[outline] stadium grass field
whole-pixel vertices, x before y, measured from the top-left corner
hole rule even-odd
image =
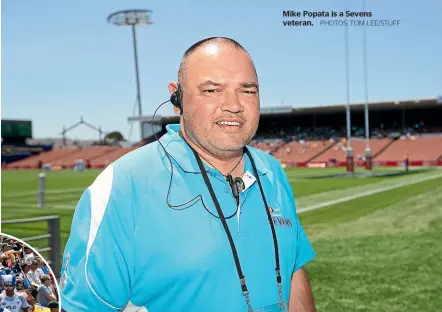
[[[413,170],[407,175],[364,177],[313,178],[311,177],[344,172],[344,168],[304,169],[286,169],[293,188],[300,218],[317,254],[317,258],[306,267],[310,276],[318,311],[340,312],[345,311],[442,311],[442,213],[442,169]],[[62,251],[68,237],[74,208],[82,192],[101,171],[92,170],[83,172],[65,171],[47,172],[46,208],[36,208],[37,171],[2,171],[2,220],[26,218],[38,216],[57,215],[61,216],[61,231]],[[45,222],[25,225],[2,225],[2,232],[22,238],[47,233]],[[402,170],[397,168],[391,169],[375,168],[374,172],[393,172]],[[44,240],[33,245],[40,247],[47,244]]]

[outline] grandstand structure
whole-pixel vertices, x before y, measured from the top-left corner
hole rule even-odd
[[[372,152],[372,161],[374,166],[400,166],[407,157],[410,166],[442,166],[442,104],[440,98],[415,99],[413,100],[369,103],[370,137],[369,141],[364,138],[364,104],[351,104],[351,137],[348,143],[346,135],[346,124],[345,105],[335,105],[319,107],[292,107],[288,106],[267,108],[262,108],[259,128],[251,145],[271,154],[287,167],[321,167],[346,166],[346,158],[347,146],[350,145],[353,151],[355,166],[364,166],[366,161],[365,156],[365,149],[369,146]],[[49,164],[54,169],[64,169],[73,168],[77,160],[84,160],[87,168],[103,168],[129,152],[151,142],[155,139],[153,135],[131,147],[103,146],[75,147],[60,147],[5,164],[3,169],[35,169],[44,164]],[[158,130],[157,136],[164,134],[166,125],[179,122],[179,116],[163,117],[154,123]]]

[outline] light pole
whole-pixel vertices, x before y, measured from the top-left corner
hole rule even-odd
[[[119,26],[131,26],[132,30],[134,57],[136,79],[137,99],[139,115],[140,119],[142,116],[142,108],[140,90],[140,84],[138,64],[137,46],[136,33],[136,26],[147,25],[152,24],[151,16],[152,12],[151,10],[145,10],[136,9],[132,10],[125,10],[116,12],[109,15],[107,21],[112,24]],[[140,135],[141,141],[143,138],[143,130],[141,120],[140,122]]]
[[[367,33],[366,26],[367,20],[368,19],[364,18],[363,37],[363,52],[364,74],[364,79],[365,101],[364,109],[365,115],[365,123],[366,145],[365,153],[366,163],[365,168],[368,170],[372,170],[372,152],[370,146],[369,122],[368,99],[368,84],[367,79],[368,81],[367,64],[367,38],[366,31]],[[365,12],[366,8],[366,1],[362,0],[362,12]]]
[[[354,157],[352,148],[351,143],[351,121],[350,98],[350,75],[349,70],[350,72],[349,63],[349,37],[348,20],[346,19],[347,22],[345,26],[345,34],[344,32],[345,40],[345,60],[346,82],[346,115],[347,137],[346,163],[347,171],[354,172]],[[346,0],[345,5],[347,9],[347,2]]]

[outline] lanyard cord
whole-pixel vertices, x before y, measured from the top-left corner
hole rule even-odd
[[[245,151],[249,158],[250,158],[253,169],[255,173],[262,197],[266,210],[268,219],[272,233],[272,236],[274,244],[274,249],[276,266],[275,269],[277,276],[277,281],[278,285],[281,284],[280,268],[279,251],[277,238],[275,229],[272,217],[271,216],[270,211],[263,189],[257,170],[255,163],[248,149],[246,148],[245,147]]]
[[[242,292],[245,297],[249,312],[253,312],[250,302],[249,293],[244,274],[243,274],[238,255],[233,239],[222,210],[212,187],[206,171],[204,169],[201,159],[196,151],[191,147],[196,159],[206,185],[213,201],[229,241],[237,271],[240,280]],[[276,267],[275,269],[277,277],[278,293],[278,297],[280,308],[283,304],[282,299],[282,291],[280,269],[279,259],[278,244],[273,222],[258,174],[254,161],[250,153],[246,147],[244,147],[244,151],[250,159],[259,187],[264,204],[271,229],[274,247]]]
[[[238,167],[242,160],[244,156],[242,155],[240,159],[233,169],[225,175],[218,169],[205,158],[198,154],[200,158],[201,157],[203,159],[215,169],[216,169],[225,177],[226,177],[230,174]]]

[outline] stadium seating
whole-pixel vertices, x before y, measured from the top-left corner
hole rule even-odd
[[[332,139],[311,141],[297,140],[287,142],[281,139],[261,139],[253,141],[251,145],[273,155],[280,161],[288,165],[309,165],[331,163],[341,164],[346,161],[346,142],[343,138],[338,142]],[[410,161],[417,165],[442,163],[442,136],[424,137],[409,136],[395,140],[387,138],[379,139],[370,139],[370,145],[375,165],[399,165],[408,154]],[[75,147],[60,148],[8,164],[7,168],[18,169],[38,168],[40,162],[44,164],[49,164],[54,168],[74,168],[76,160],[82,159],[89,168],[103,168],[129,152],[139,147],[140,144],[131,147],[93,146],[83,148]],[[364,162],[366,143],[364,139],[353,138],[351,142],[355,162]]]
[[[44,152],[38,155],[29,157],[19,161],[14,162],[8,165],[8,168],[19,169],[38,168],[39,163],[40,161],[45,164],[50,163],[54,163],[61,159],[79,151],[77,147],[69,147],[67,148],[59,148],[46,152]]]
[[[65,168],[71,168],[75,166],[75,161],[82,158],[86,163],[92,161],[93,159],[114,151],[120,147],[100,146],[92,146],[87,148],[81,149],[75,153],[63,158],[58,161],[58,165],[59,165]]]
[[[97,158],[120,149],[119,147],[101,146],[90,146],[92,147],[81,148],[77,147],[73,148],[72,147],[55,149],[51,151],[42,153],[39,155],[27,158],[8,165],[8,168],[19,169],[38,168],[40,161],[44,164],[49,164],[53,167],[70,168],[75,167],[75,161],[81,159],[87,163]]]
[[[334,160],[338,162],[345,161],[346,159],[346,155],[347,145],[346,140],[343,139],[338,143],[319,156],[312,159],[312,162],[327,162],[331,160]],[[351,145],[352,149],[355,160],[365,156],[366,142],[364,139],[351,139]],[[369,142],[370,147],[373,156],[375,156],[390,144],[392,143],[392,139],[370,139]]]
[[[280,139],[271,139],[269,140],[262,140],[256,141],[251,143],[251,146],[264,151],[268,153],[272,153],[274,152],[280,147],[284,144],[284,141]]]
[[[137,147],[133,146],[135,147],[123,148],[119,148],[113,151],[100,156],[95,158],[90,161],[90,164],[91,168],[103,168],[105,167],[116,160],[124,155],[129,152],[136,149]]]
[[[322,141],[304,141],[292,141],[284,145],[274,152],[274,156],[282,162],[289,163],[294,163],[307,162],[325,150],[329,148],[335,144],[332,140]]]
[[[407,153],[410,161],[419,161],[426,162],[439,160],[442,156],[442,136],[424,137],[415,137],[411,136],[410,138],[402,137],[394,142],[391,146],[378,156],[374,158],[375,161],[380,162],[390,162],[403,161]]]

